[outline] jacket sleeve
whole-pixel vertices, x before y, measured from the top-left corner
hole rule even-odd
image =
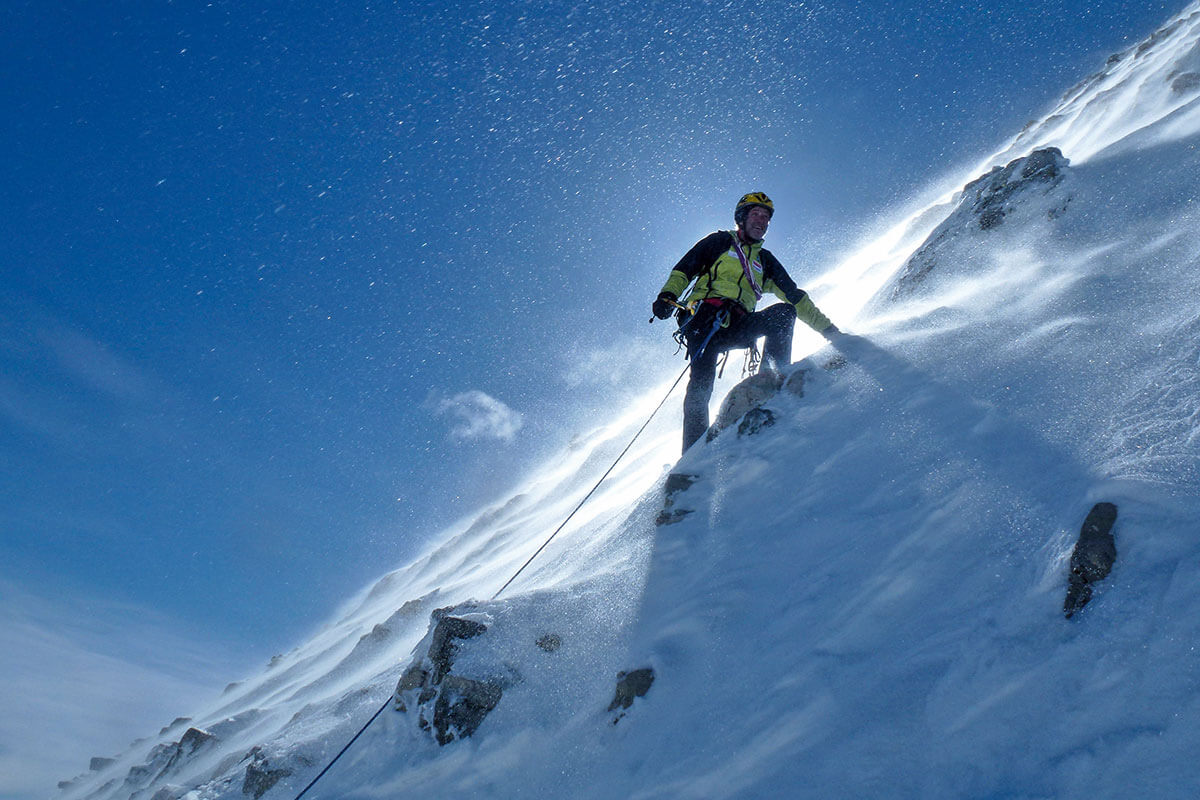
[[[728,232],[718,231],[705,237],[692,247],[675,266],[671,271],[668,279],[659,293],[669,293],[678,298],[682,297],[685,290],[699,274],[710,267],[730,247],[731,237]]]
[[[834,323],[819,310],[804,290],[798,288],[781,264],[769,251],[763,250],[760,255],[764,270],[764,290],[769,291],[794,306],[797,318],[819,332],[825,331]]]

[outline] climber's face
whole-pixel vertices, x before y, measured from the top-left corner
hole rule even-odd
[[[767,230],[771,216],[770,212],[766,208],[759,206],[755,206],[746,213],[743,229],[748,238],[755,241],[763,239]]]

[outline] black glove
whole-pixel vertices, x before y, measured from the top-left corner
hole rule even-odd
[[[652,305],[652,312],[657,319],[665,320],[671,315],[673,307],[672,304],[677,298],[672,294],[668,292],[662,292]]]

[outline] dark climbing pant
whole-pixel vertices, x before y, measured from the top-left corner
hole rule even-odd
[[[749,348],[761,337],[765,337],[762,363],[780,369],[790,364],[793,332],[796,316],[794,308],[787,304],[777,304],[760,311],[742,315],[731,322],[729,326],[718,330],[698,358],[694,356],[711,330],[718,310],[712,304],[702,304],[686,331],[689,357],[693,359],[684,403],[683,448],[685,453],[709,428],[709,404],[715,379],[718,356],[728,350]]]

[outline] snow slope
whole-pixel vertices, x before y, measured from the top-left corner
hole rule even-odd
[[[989,190],[999,215],[982,224],[977,191],[938,198],[853,254],[810,290],[857,334],[802,360],[804,396],[782,392],[767,404],[777,422],[750,436],[729,428],[672,467],[696,481],[672,500],[683,519],[658,527],[666,454],[677,447],[678,401],[666,407],[613,474],[526,572],[496,600],[493,595],[580,501],[661,398],[651,397],[565,452],[514,496],[454,527],[419,560],[380,579],[316,636],[225,694],[217,705],[144,741],[66,787],[63,798],[222,798],[295,796],[389,697],[413,655],[429,650],[431,611],[449,607],[489,626],[484,635],[461,642],[453,671],[505,685],[503,698],[473,736],[440,748],[409,714],[388,707],[307,796],[313,798],[479,797],[710,798],[807,797],[1193,797],[1200,793],[1200,666],[1195,649],[1200,633],[1200,476],[1196,470],[1200,424],[1200,153],[1200,8],[1197,2],[1145,42],[1117,56],[981,166],[964,170],[958,187],[1033,151],[1058,146],[1067,162],[1052,181],[1014,180]],[[1067,560],[1085,514],[1099,500],[1118,504],[1116,567],[1081,614],[1063,619]],[[655,684],[622,715],[608,709],[619,671],[652,666]],[[533,644],[548,633],[562,641],[552,652]]]

